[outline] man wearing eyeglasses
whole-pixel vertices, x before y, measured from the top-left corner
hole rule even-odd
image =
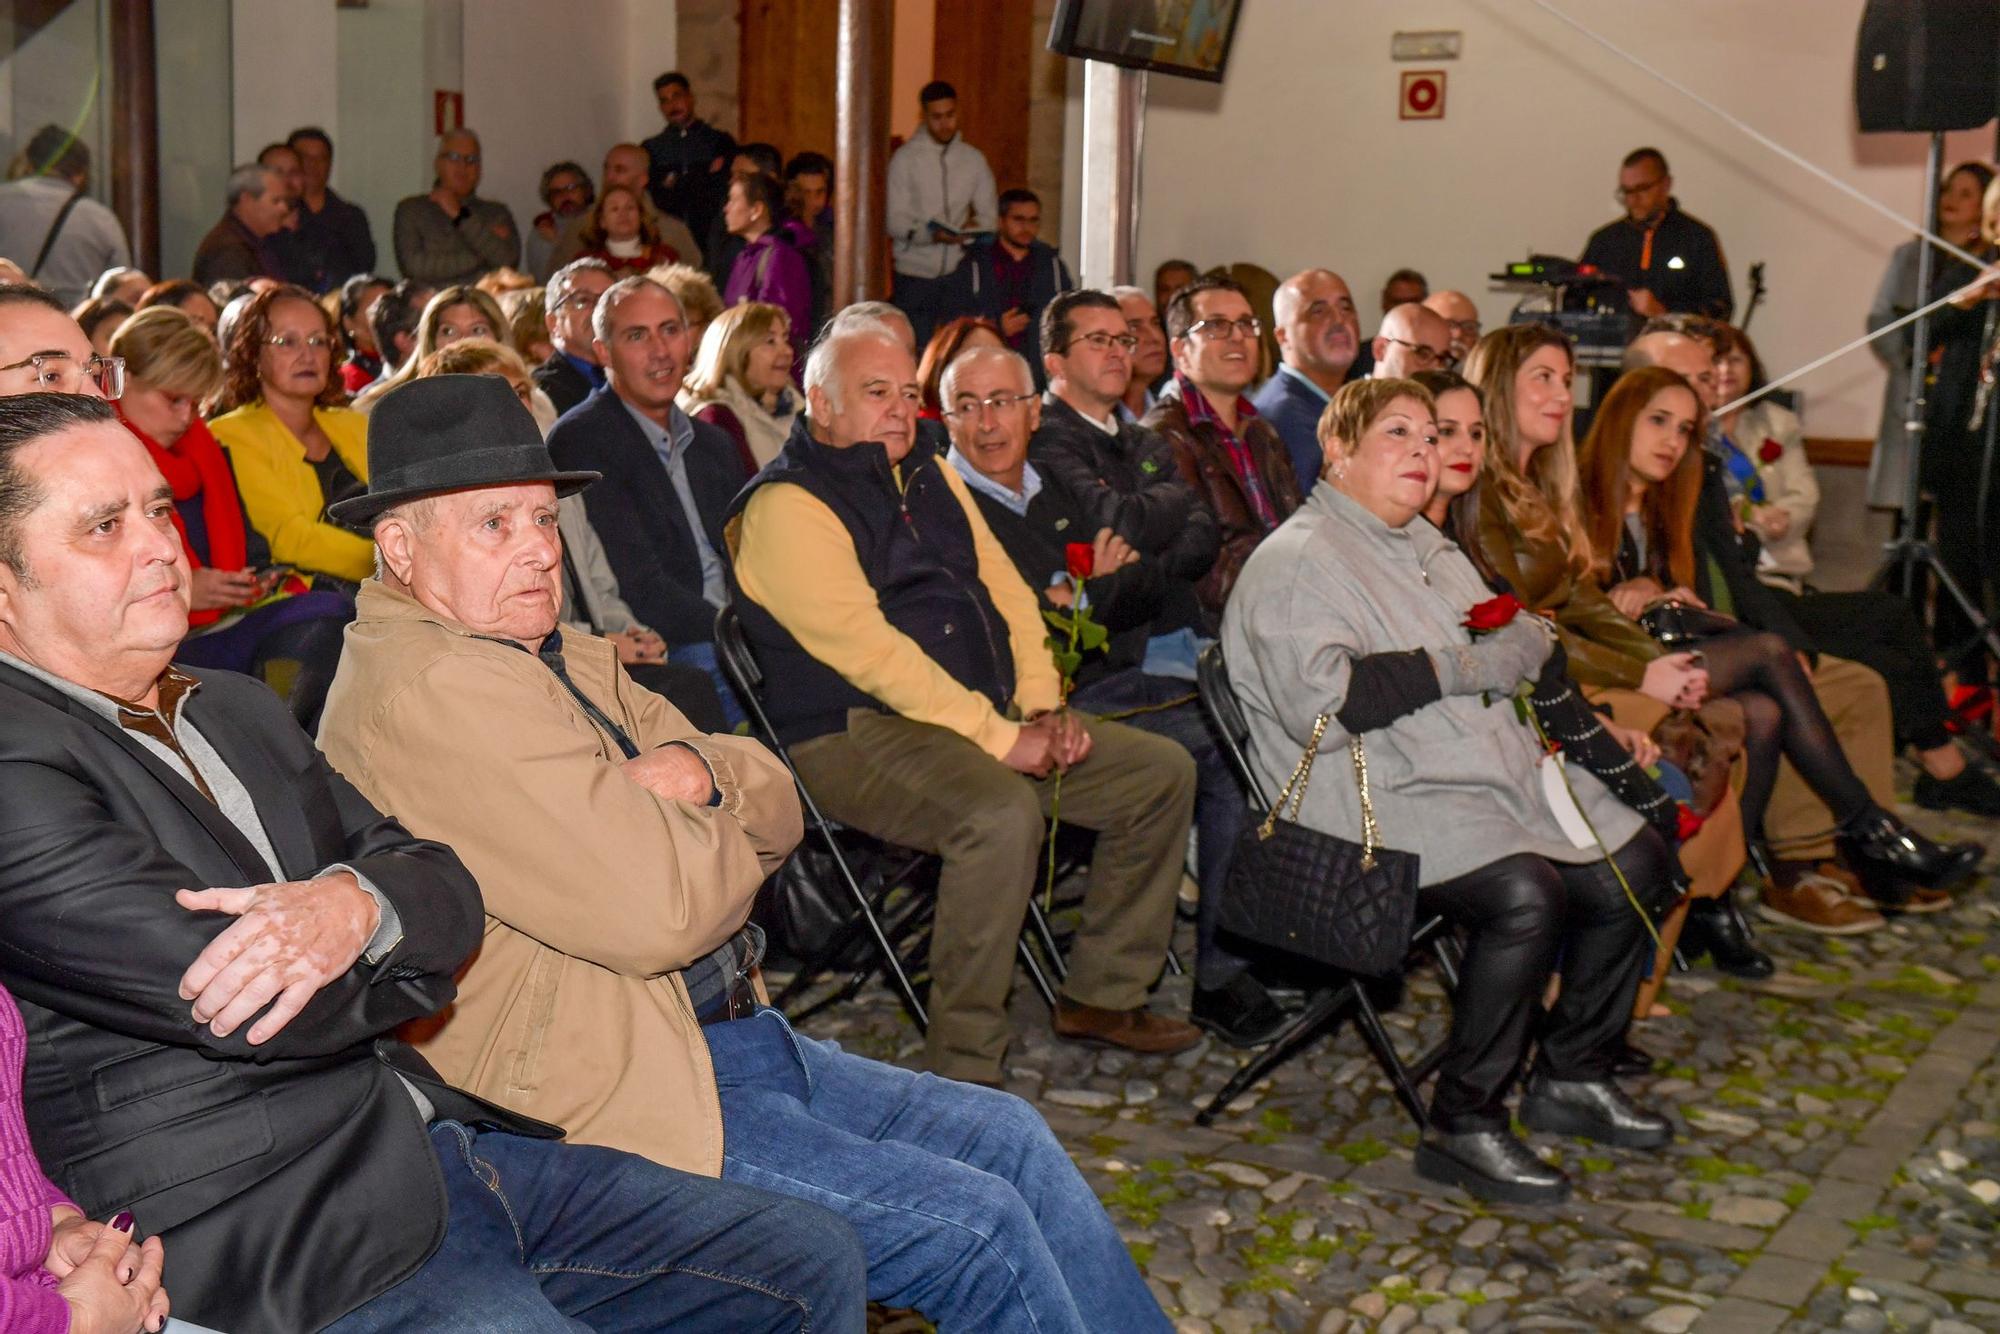
[[[1374,358],[1372,378],[1408,378],[1418,371],[1443,368],[1449,364],[1451,356],[1450,328],[1440,316],[1421,304],[1408,303],[1392,308],[1384,317],[1382,325],[1372,343]]]
[[[993,321],[1009,348],[1020,354],[1032,371],[1037,391],[1046,383],[1042,366],[1041,315],[1052,299],[1074,287],[1070,273],[1055,248],[1038,239],[1042,219],[1040,199],[1032,190],[1013,188],[999,195],[999,228],[992,241],[974,244],[945,283],[945,294],[941,294],[941,311],[947,315],[971,315]]]
[[[1450,356],[1446,364],[1454,368],[1461,364],[1481,336],[1482,326],[1477,306],[1466,294],[1453,290],[1442,290],[1428,295],[1421,304],[1444,320],[1450,335]]]
[[[1213,633],[1241,565],[1259,542],[1299,506],[1300,492],[1285,443],[1244,394],[1259,368],[1261,326],[1242,287],[1226,277],[1201,277],[1179,290],[1169,302],[1165,318],[1174,375],[1143,424],[1163,435],[1172,447],[1181,475],[1216,517],[1222,537],[1217,561],[1197,587],[1205,635]]]
[[[1695,313],[1727,321],[1733,310],[1733,292],[1719,240],[1711,227],[1680,210],[1666,160],[1658,149],[1644,146],[1628,154],[1622,162],[1614,197],[1626,215],[1598,229],[1590,238],[1580,261],[1628,283],[1628,301],[1635,314],[1650,317],[1671,313]]]
[[[533,381],[547,394],[558,414],[566,413],[607,382],[595,344],[591,320],[599,299],[614,281],[607,264],[601,259],[587,258],[574,261],[554,272],[547,285],[545,322],[554,350],[548,359],[532,370]]]
[[[115,399],[123,393],[124,360],[96,355],[82,329],[55,297],[38,287],[24,284],[0,284],[0,398],[45,391]]]
[[[924,1064],[936,1074],[998,1086],[1011,1033],[1006,1011],[1018,932],[1041,865],[1040,851],[1060,772],[1060,818],[1099,831],[1083,915],[1052,1025],[1058,1035],[1164,1056],[1195,1046],[1199,1033],[1145,1005],[1169,937],[1196,780],[1186,753],[1150,735],[1068,711],[1035,598],[979,510],[964,476],[917,426],[916,363],[898,337],[872,323],[838,327],[814,347],[803,378],[808,404],[781,453],[730,504],[732,601],[768,682],[767,712],[807,788],[828,816],[877,837],[942,857],[930,955],[932,987]],[[1006,379],[959,378],[950,420],[974,454],[1025,431],[1036,405],[1023,367],[1007,352]],[[1026,489],[1025,473],[1001,486],[1017,499]]]
[[[491,269],[519,265],[522,240],[510,209],[503,203],[479,198],[476,192],[481,179],[481,145],[476,133],[460,128],[441,136],[435,160],[434,186],[429,193],[405,198],[397,205],[393,227],[396,258],[403,275],[440,286],[472,283]]]
[[[1318,422],[1333,393],[1351,376],[1360,347],[1358,313],[1349,286],[1340,276],[1322,267],[1297,273],[1280,285],[1272,302],[1281,366],[1250,399],[1258,412],[1276,429],[1288,450],[1300,495],[1310,493],[1325,461],[1318,437]]]

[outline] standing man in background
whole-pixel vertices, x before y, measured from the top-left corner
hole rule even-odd
[[[948,82],[934,79],[919,92],[924,123],[892,157],[888,166],[886,217],[891,240],[894,281],[892,300],[910,318],[920,348],[927,343],[939,315],[940,286],[958,268],[964,247],[997,226],[997,187],[985,155],[959,137],[956,89]]]
[[[707,237],[723,207],[735,145],[734,137],[694,116],[695,101],[688,78],[676,70],[659,75],[652,84],[665,125],[661,132],[643,142],[650,159],[650,191],[655,207],[682,220],[694,237]],[[684,253],[683,262],[700,262]]]

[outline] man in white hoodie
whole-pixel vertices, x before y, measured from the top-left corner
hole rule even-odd
[[[936,302],[944,280],[958,267],[965,246],[980,233],[992,233],[997,222],[996,183],[985,156],[958,136],[958,113],[955,88],[938,79],[919,91],[924,123],[890,159],[887,180],[887,222],[892,242],[895,304],[909,316],[920,348],[927,343],[937,316]]]

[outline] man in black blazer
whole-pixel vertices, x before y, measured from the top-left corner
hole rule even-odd
[[[716,671],[712,644],[715,613],[727,599],[723,522],[728,506],[747,479],[736,446],[720,428],[692,420],[674,403],[693,353],[685,315],[673,293],[651,278],[631,277],[612,285],[599,300],[592,320],[597,353],[609,383],[561,420],[549,436],[550,451],[558,468],[601,472],[603,480],[583,493],[589,517],[606,551],[622,595],[638,619],[666,639],[671,657]],[[727,709],[734,699],[717,675]]]
[[[625,1327],[794,1328],[807,1311],[860,1321],[861,1256],[836,1217],[809,1205],[670,1170],[628,1155],[555,1143],[562,1132],[453,1090],[391,1033],[450,1004],[454,974],[482,939],[479,889],[449,847],[417,839],[374,809],[324,762],[275,697],[248,677],[171,667],[186,624],[189,577],[165,480],[101,398],[37,393],[0,399],[0,979],[19,1000],[30,1040],[23,1097],[36,1150],[51,1178],[93,1218],[130,1209],[143,1233],[163,1236],[175,1312],[232,1330],[481,1330],[607,1317]],[[585,1279],[608,1271],[646,1278]]]
[[[550,399],[559,415],[568,412],[606,382],[594,343],[591,322],[596,305],[613,281],[609,266],[601,259],[585,258],[573,261],[552,274],[547,285],[545,322],[554,349],[549,358],[532,370],[532,378]]]

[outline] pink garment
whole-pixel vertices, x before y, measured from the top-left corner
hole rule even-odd
[[[70,1326],[69,1306],[56,1290],[57,1280],[42,1266],[51,1242],[51,1208],[71,1203],[43,1173],[29,1138],[22,1106],[22,1081],[25,1053],[25,1029],[17,1006],[4,989],[0,989],[0,1329],[12,1334],[66,1334]]]

